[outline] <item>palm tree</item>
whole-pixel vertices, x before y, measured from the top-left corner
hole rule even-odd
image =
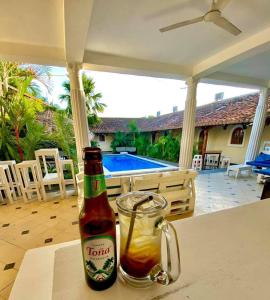
[[[103,112],[106,106],[106,104],[101,102],[102,94],[100,93],[95,93],[95,84],[94,80],[90,77],[88,77],[84,72],[82,75],[82,81],[86,99],[86,109],[88,118],[88,122],[90,126],[94,126],[96,124],[100,121],[98,114]],[[62,85],[65,91],[65,93],[60,95],[59,97],[61,101],[66,103],[67,105],[66,112],[69,117],[73,116],[72,115],[71,99],[70,92],[70,81],[69,80],[65,81],[64,81]]]

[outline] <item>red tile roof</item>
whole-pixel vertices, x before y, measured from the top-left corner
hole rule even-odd
[[[196,116],[196,127],[232,124],[247,123],[252,122],[254,117],[259,97],[258,93],[251,94],[240,96],[215,102],[197,107]],[[128,131],[128,125],[130,121],[135,120],[137,123],[139,129],[144,132],[168,130],[169,129],[177,129],[182,128],[184,111],[180,111],[178,112],[172,113],[150,118],[101,118],[102,122],[94,128],[90,128],[91,131],[95,133],[113,133],[119,131]],[[268,98],[268,111],[270,111],[270,95]]]

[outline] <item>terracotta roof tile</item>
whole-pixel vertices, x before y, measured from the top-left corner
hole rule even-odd
[[[252,122],[254,117],[259,97],[258,93],[251,94],[240,96],[215,102],[198,107],[196,113],[196,127],[232,124],[245,123]],[[128,132],[128,123],[133,120],[137,122],[139,130],[144,132],[165,130],[182,128],[184,110],[178,112],[172,113],[150,118],[101,118],[102,122],[98,125],[90,130],[95,133],[113,133],[119,131]],[[270,95],[268,98],[268,111],[270,111]]]

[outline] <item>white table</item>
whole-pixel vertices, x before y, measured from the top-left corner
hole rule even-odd
[[[180,239],[180,243],[182,266],[182,274],[178,281],[170,286],[164,287],[156,285],[148,289],[139,290],[124,286],[119,281],[109,289],[101,292],[96,292],[89,289],[84,282],[79,241],[72,242],[31,250],[26,253],[11,293],[10,300],[53,299],[78,300],[90,299],[97,300],[105,299],[124,300],[155,300],[160,299],[173,300],[185,300],[189,299],[196,300],[270,300],[270,200],[268,199],[239,207],[197,217],[174,222]]]
[[[232,166],[228,166],[227,171],[227,175],[229,176],[231,171],[232,172],[235,173],[235,179],[237,178],[240,173],[244,172],[248,172],[249,176],[252,172],[252,167],[248,165],[230,165]]]

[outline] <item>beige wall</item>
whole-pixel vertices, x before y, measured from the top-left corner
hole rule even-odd
[[[111,146],[110,146],[113,139],[114,134],[105,134],[105,142],[103,142],[99,141],[99,137],[96,135],[94,136],[94,140],[98,142],[99,146],[100,147],[102,151],[112,151],[112,150]]]
[[[239,164],[244,162],[244,160],[249,140],[251,131],[251,127],[248,127],[245,131],[244,141],[243,145],[230,145],[230,141],[232,130],[237,126],[231,125],[224,129],[219,126],[209,129],[208,135],[207,150],[221,150],[223,156],[231,157],[231,163]],[[270,126],[265,126],[262,138],[261,149],[263,146],[263,141],[270,141]],[[196,128],[195,135],[195,141],[198,142],[201,129]]]

